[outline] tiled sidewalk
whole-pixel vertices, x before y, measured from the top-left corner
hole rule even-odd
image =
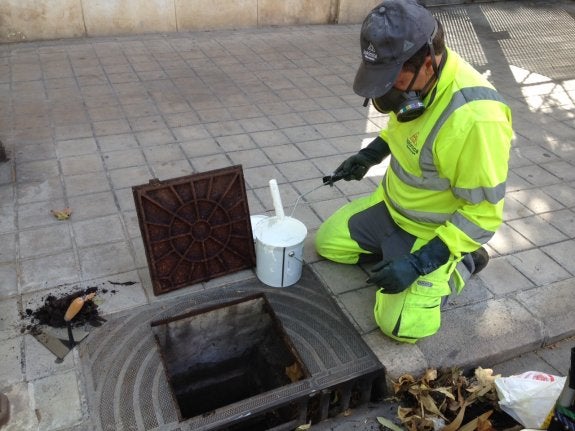
[[[371,140],[387,119],[364,107],[350,87],[359,61],[358,26],[307,26],[301,27],[53,41],[0,46],[0,135],[11,160],[0,165],[0,383],[11,398],[15,413],[10,429],[83,430],[92,427],[76,350],[60,364],[28,334],[21,333],[21,312],[40,303],[45,295],[93,285],[109,288],[119,282],[135,282],[101,298],[104,315],[253,277],[253,271],[244,271],[157,297],[153,295],[131,189],[153,178],[166,179],[242,163],[251,213],[260,214],[273,209],[267,181],[277,178],[287,214],[299,195],[316,187],[346,156],[358,151],[363,140]],[[510,2],[433,8],[447,29],[449,45],[491,78],[513,109],[516,134],[512,154],[504,225],[490,243],[491,265],[468,285],[461,296],[450,299],[440,334],[412,346],[395,344],[378,333],[372,314],[374,287],[365,285],[365,268],[343,266],[320,260],[313,250],[313,234],[321,222],[346,201],[370,192],[381,178],[384,166],[373,170],[370,179],[320,188],[303,198],[293,214],[308,227],[304,259],[327,284],[338,303],[393,375],[441,365],[489,366],[575,333],[573,263],[575,248],[575,99],[573,2]],[[49,211],[69,207],[73,210],[71,219],[58,222]]]

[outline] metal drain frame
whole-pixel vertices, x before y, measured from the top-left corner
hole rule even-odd
[[[147,184],[132,187],[138,218],[154,292],[157,295],[255,266],[255,253],[243,173],[241,165],[228,167],[163,181],[153,179]]]
[[[92,332],[88,341],[79,347],[79,351],[83,374],[86,378],[86,394],[97,430],[110,431],[118,429],[203,431],[226,430],[237,431],[251,419],[278,411],[289,406],[295,409],[294,417],[270,429],[276,431],[293,429],[307,422],[308,417],[317,423],[346,410],[354,400],[359,404],[366,403],[374,392],[382,395],[385,391],[385,369],[309,268],[305,266],[300,281],[289,288],[269,288],[255,278],[226,287],[183,296],[174,301],[165,301],[109,317],[106,324]],[[256,293],[263,293],[269,302],[311,375],[305,379],[217,409],[205,415],[197,416],[179,423],[175,401],[169,389],[164,368],[150,326],[151,322],[248,296]]]

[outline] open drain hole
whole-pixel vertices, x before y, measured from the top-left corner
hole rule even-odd
[[[299,381],[310,376],[293,345],[263,294],[256,294],[235,301],[214,305],[185,314],[151,323],[165,369],[168,381],[179,410],[179,417],[181,421],[197,416],[211,415],[217,409]],[[298,414],[298,406],[290,404],[250,419],[250,424],[242,422],[242,427],[237,429],[264,430],[277,423],[282,423],[295,419]]]

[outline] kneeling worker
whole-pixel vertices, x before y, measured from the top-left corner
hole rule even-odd
[[[487,263],[489,256],[482,246],[492,237],[501,224],[512,132],[510,109],[490,83],[457,54],[445,46],[443,28],[430,12],[415,0],[386,0],[372,10],[363,22],[360,39],[362,59],[353,84],[354,91],[381,112],[389,115],[388,125],[369,145],[347,159],[335,170],[334,175],[347,180],[361,180],[370,168],[391,154],[389,165],[382,182],[370,196],[353,201],[339,209],[323,223],[317,233],[316,248],[320,255],[332,261],[349,264],[377,261],[367,281],[379,287],[376,294],[375,319],[382,332],[396,340],[412,343],[437,332],[440,326],[442,299],[453,292],[460,292],[470,275],[479,272]]]

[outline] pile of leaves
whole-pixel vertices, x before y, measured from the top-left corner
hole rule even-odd
[[[521,430],[521,426],[499,409],[497,393],[495,388],[494,381],[500,375],[494,375],[492,370],[478,367],[472,376],[466,377],[462,371],[458,369],[441,370],[429,369],[418,379],[409,374],[402,375],[398,380],[393,382],[395,395],[400,405],[398,409],[398,417],[404,427],[410,431],[428,431],[432,430],[455,431],[468,431]]]

